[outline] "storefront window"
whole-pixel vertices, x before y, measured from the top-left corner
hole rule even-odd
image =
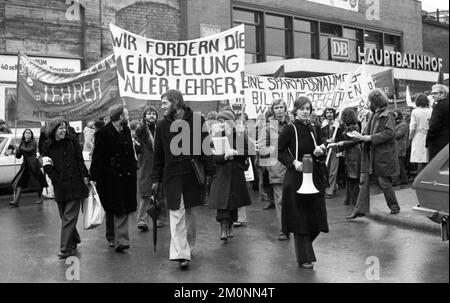
[[[342,27],[343,26],[334,24],[326,23],[322,22],[321,24],[320,22],[320,59],[328,60],[329,58],[329,38],[332,37],[342,37]]]
[[[246,10],[238,9],[233,9],[233,16],[234,26],[245,24],[246,56],[246,64],[261,62],[262,55],[261,54],[262,41],[261,36],[262,36],[261,17],[261,13]]]
[[[309,58],[317,58],[317,22],[314,22],[305,20],[295,19],[294,22],[294,57]]]
[[[357,29],[344,27],[343,30],[343,37],[349,40],[349,49],[350,61],[352,61],[356,62],[357,60],[358,50],[358,46],[364,47],[363,36],[363,32],[361,29]]]
[[[365,32],[364,36],[365,40],[365,47],[368,48],[378,49],[382,49],[382,34],[378,32],[366,31]]]
[[[387,34],[385,34],[384,37],[384,49],[390,51],[402,52],[401,51],[401,37],[399,36]]]
[[[281,60],[289,57],[289,23],[287,17],[269,14],[265,14],[265,28],[266,26],[265,35],[265,45],[266,61],[273,60],[273,58],[281,58],[275,60]]]

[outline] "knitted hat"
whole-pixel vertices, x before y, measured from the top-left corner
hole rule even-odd
[[[217,120],[221,119],[226,120],[230,120],[234,121],[235,120],[235,116],[232,111],[224,110],[226,111],[222,111],[217,117]]]

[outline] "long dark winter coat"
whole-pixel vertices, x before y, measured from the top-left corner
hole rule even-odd
[[[312,234],[320,232],[329,232],[328,225],[326,207],[324,195],[325,189],[328,185],[328,181],[326,169],[323,155],[319,159],[313,155],[314,147],[314,143],[311,134],[313,132],[318,145],[322,145],[322,139],[320,135],[320,128],[316,126],[306,125],[296,119],[294,123],[284,128],[279,138],[278,145],[278,158],[281,163],[287,167],[283,188],[282,205],[282,233]],[[303,172],[297,172],[293,165],[295,155],[296,145],[294,127],[296,127],[298,135],[298,160],[301,162],[304,154],[311,154],[313,159],[313,183],[320,193],[307,195],[296,193],[303,181]]]
[[[204,141],[209,135],[206,127],[202,127],[205,122],[204,118],[199,113],[195,113],[187,106],[183,118],[175,121],[166,116],[165,118],[158,122],[155,135],[155,143],[152,174],[152,183],[162,182],[168,209],[173,210],[177,210],[180,208],[181,194],[183,197],[185,208],[190,208],[202,204],[202,199],[201,197],[202,189],[196,178],[191,161],[194,157],[200,160],[204,165],[206,174],[211,176],[215,174],[215,166],[210,152],[205,154],[205,150],[210,148],[209,140],[205,145]],[[180,149],[180,155],[172,154],[171,147],[172,139]],[[182,128],[175,127],[177,124],[181,126],[184,120],[189,126],[189,130],[185,129],[187,136],[182,136]],[[172,132],[170,130],[172,123],[177,123],[172,126],[177,130]],[[183,146],[188,147],[187,152],[182,151]],[[194,120],[197,122],[194,127]]]
[[[430,160],[443,148],[449,143],[449,97],[447,97],[439,101],[434,105],[432,113],[429,124],[429,127],[426,138],[426,146],[429,150],[429,154]]]
[[[360,132],[358,125],[351,125],[346,127],[344,131],[342,136],[344,144],[343,146],[345,153],[345,161],[346,173],[347,177],[355,179],[359,179],[361,170],[361,150],[360,141],[354,138],[348,137],[347,133],[354,131]]]
[[[36,156],[37,145],[35,139],[25,142],[25,144],[21,144],[17,150],[16,154],[16,158],[20,159],[23,155],[23,161],[20,168],[18,172],[11,183],[12,187],[15,190],[19,186],[27,189],[30,191],[36,191],[40,192],[45,187],[49,187],[46,181],[44,175],[40,169],[39,161]]]
[[[154,134],[149,130],[149,126],[144,122],[136,131],[136,140],[139,144],[137,147],[135,144],[136,155],[137,153],[138,167],[137,176],[139,188],[139,192],[142,197],[147,197],[151,196],[152,192],[152,186],[151,171],[153,162],[154,144]],[[153,129],[154,129],[155,125],[152,125]]]
[[[95,134],[95,142],[90,170],[91,176],[91,180],[96,181],[97,185],[96,187],[103,207],[106,211],[118,215],[127,214],[136,211],[137,203],[136,197],[137,185],[137,163],[134,152],[130,129],[125,125],[119,133],[110,121]]]
[[[89,177],[88,171],[84,163],[81,148],[76,138],[68,133],[66,132],[65,138],[59,141],[49,138],[43,144],[43,155],[52,159],[53,165],[48,165],[44,166],[44,170],[51,180],[54,188],[55,198],[56,202],[64,202],[85,199],[88,195],[88,190],[82,178]]]
[[[238,155],[231,160],[224,160],[224,155],[215,155],[213,156],[217,171],[217,175],[213,179],[209,196],[208,207],[213,209],[230,210],[236,209],[240,207],[251,205],[251,200],[248,191],[245,178],[245,163],[248,156],[248,139],[244,132],[239,133],[233,132],[233,134],[227,137],[230,147],[238,151]],[[236,142],[244,142],[244,146],[236,147]],[[240,136],[244,136],[244,138],[239,138]]]
[[[376,176],[387,177],[391,177],[399,175],[399,165],[395,139],[395,121],[393,113],[388,111],[385,107],[375,112],[370,119],[367,124],[363,134],[371,136],[371,141],[363,143],[363,148],[361,166],[362,172],[367,172]]]

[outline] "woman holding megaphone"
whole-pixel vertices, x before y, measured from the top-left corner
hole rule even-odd
[[[325,165],[326,149],[321,141],[320,128],[310,123],[311,114],[313,109],[311,100],[306,97],[299,97],[294,103],[293,113],[296,120],[290,125],[285,127],[280,135],[278,145],[278,160],[287,167],[283,188],[282,209],[282,233],[294,233],[296,258],[299,266],[303,268],[312,269],[316,259],[313,248],[312,243],[320,232],[328,232],[327,214],[324,195],[325,189],[328,185],[328,176]]]

